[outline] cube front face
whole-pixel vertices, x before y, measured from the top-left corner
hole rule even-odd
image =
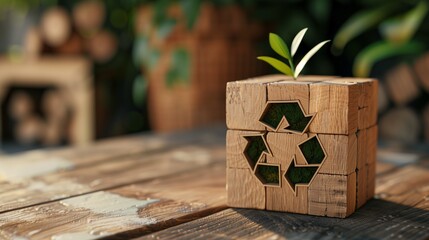
[[[227,123],[227,174],[228,206],[235,207],[262,209],[316,215],[338,217],[347,217],[374,195],[374,190],[377,131],[377,81],[370,79],[340,78],[325,76],[306,76],[295,81],[285,75],[273,75],[258,78],[227,83],[226,111]]]

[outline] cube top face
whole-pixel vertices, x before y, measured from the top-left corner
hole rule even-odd
[[[372,79],[341,78],[326,76],[310,76],[302,77],[296,81],[284,75],[273,75],[264,77],[227,83],[227,173],[228,205],[232,207],[240,207],[337,217],[346,217],[355,211],[356,207],[360,207],[374,194],[375,158],[377,135],[376,117],[377,113],[377,81]]]

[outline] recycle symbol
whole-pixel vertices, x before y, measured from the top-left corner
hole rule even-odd
[[[281,164],[267,163],[266,156],[274,157],[271,151],[266,139],[266,132],[255,134],[247,134],[242,136],[248,141],[243,153],[248,163],[250,168],[259,181],[266,187],[281,187],[282,178],[284,178],[296,196],[298,186],[309,186],[316,175],[319,169],[326,157],[326,153],[317,134],[310,137],[297,145],[298,151],[304,158],[307,163],[298,165],[295,154],[291,154],[290,159],[290,163],[285,172],[281,174]],[[299,100],[291,101],[268,101],[259,121],[268,128],[275,132],[279,131],[302,135],[306,132],[315,114],[305,114],[305,113]],[[286,128],[280,129],[282,124],[286,124]]]

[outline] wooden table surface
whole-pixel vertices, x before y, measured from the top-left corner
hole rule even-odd
[[[341,239],[427,239],[429,235],[429,158],[423,154],[394,152],[388,149],[380,149],[377,166],[376,197],[347,219],[340,219],[245,209],[235,209],[226,207],[225,176],[225,128],[215,127],[170,135],[137,135],[99,142],[87,147],[27,152],[23,154],[0,158],[0,239],[121,239],[126,238],[149,239]]]

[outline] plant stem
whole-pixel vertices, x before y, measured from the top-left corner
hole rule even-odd
[[[294,77],[295,73],[295,67],[292,61],[292,60],[291,56],[290,59],[288,59],[289,64],[293,75],[292,76],[294,79],[295,80],[297,79]]]

